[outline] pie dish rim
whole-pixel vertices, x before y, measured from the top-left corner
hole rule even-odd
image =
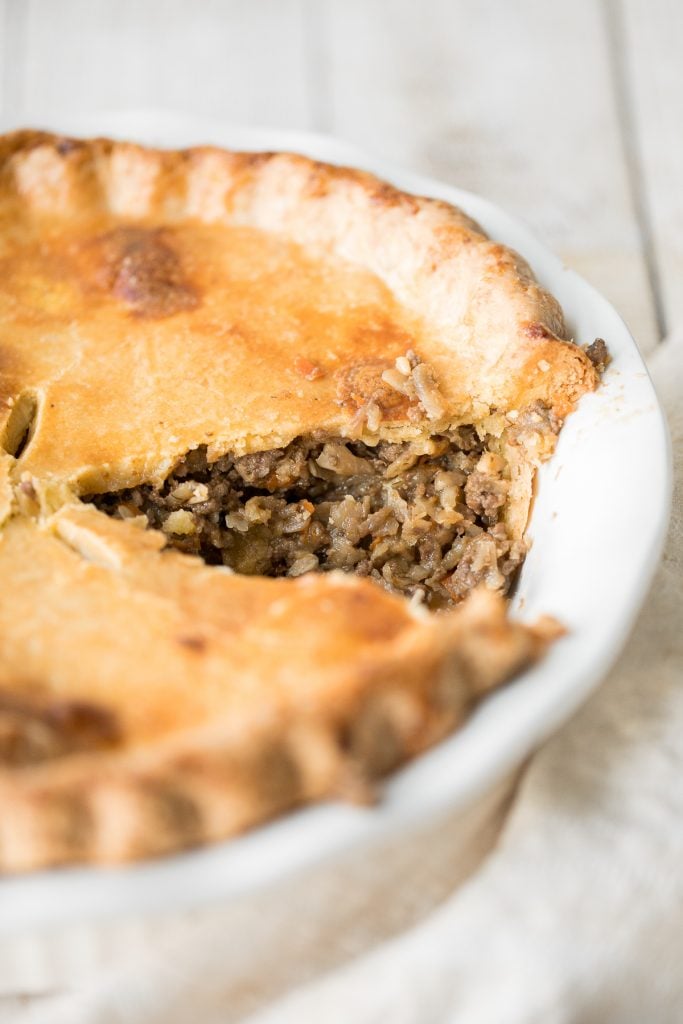
[[[270,856],[258,856],[258,847],[278,845],[277,876],[302,867],[311,855],[305,834],[328,838],[313,845],[315,859],[412,825],[418,819],[467,801],[505,770],[518,763],[528,750],[577,707],[593,688],[622,643],[648,585],[664,535],[671,483],[666,435],[661,413],[655,402],[651,411],[651,428],[662,443],[650,471],[660,498],[641,552],[642,571],[638,589],[632,589],[599,659],[586,666],[577,685],[554,701],[541,701],[526,728],[506,737],[507,748],[485,764],[473,765],[454,785],[444,787],[414,807],[416,792],[422,789],[425,775],[440,775],[454,745],[472,747],[471,732],[489,717],[490,702],[510,702],[524,685],[536,682],[558,660],[556,652],[502,694],[494,695],[461,731],[413,764],[400,770],[386,786],[386,801],[371,811],[327,805],[294,813],[247,836],[204,850],[171,856],[164,861],[127,867],[125,873],[95,867],[69,868],[28,877],[0,881],[3,914],[0,930],[15,926],[82,916],[96,886],[98,912],[140,908],[141,903],[165,908],[174,891],[178,900],[190,887],[178,882],[178,872],[204,878],[203,895],[194,888],[191,903],[249,889],[275,879],[275,872],[264,872]],[[347,144],[300,133],[260,132],[172,117],[166,124],[175,124],[179,132],[199,140],[203,136],[231,148],[300,150],[320,159],[363,167],[409,191],[447,198],[481,222],[493,237],[521,250],[545,286],[549,277],[563,276],[575,298],[597,307],[619,335],[618,354],[627,352],[634,367],[640,362],[632,338],[604,298],[572,272],[566,270],[526,230],[492,204],[470,194],[396,169],[383,161],[374,161]],[[117,135],[116,120],[97,116],[96,132]],[[145,142],[176,144],[179,139],[157,139],[146,132]],[[542,608],[536,595],[525,610],[525,616]],[[80,120],[76,134],[89,134],[95,127]],[[581,407],[570,424],[574,433],[580,428]],[[574,312],[565,299],[562,303],[570,323]],[[138,134],[129,124],[121,134],[129,137]],[[234,865],[241,859],[243,872],[235,874]],[[60,124],[57,128],[73,132],[74,125]],[[558,468],[554,460],[541,475]],[[283,834],[292,829],[300,836]],[[645,391],[651,388],[645,374]]]

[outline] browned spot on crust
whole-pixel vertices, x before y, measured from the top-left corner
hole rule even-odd
[[[42,695],[28,694],[21,695],[5,690],[0,693],[0,764],[23,765],[35,763],[77,752],[113,746],[120,738],[120,729],[114,714],[108,709],[88,702],[66,700],[48,701]]]
[[[378,407],[383,417],[389,419],[404,418],[409,406],[408,398],[392,388],[382,380],[382,373],[394,365],[391,359],[375,358],[354,364],[337,372],[337,398],[339,403],[351,412],[356,412],[369,402],[374,402]]]
[[[371,204],[388,207],[401,207],[414,213],[418,212],[420,205],[418,198],[400,191],[391,184],[376,179],[369,175],[351,168],[337,166],[321,162],[314,162],[309,165],[307,161],[301,165],[307,167],[307,178],[306,189],[307,195],[316,198],[325,198],[339,181],[345,184],[352,183],[365,190]]]
[[[348,751],[353,761],[361,765],[365,774],[372,778],[379,777],[387,773],[400,762],[403,751],[403,745],[392,718],[382,706],[380,700],[366,702],[366,707],[361,710],[351,724],[347,740]]]
[[[294,369],[299,375],[310,381],[320,378],[323,374],[322,368],[305,357],[301,356],[297,356],[294,362]]]
[[[197,635],[186,635],[178,637],[177,643],[188,650],[198,653],[202,653],[206,650],[207,642],[204,637]]]
[[[43,826],[51,844],[58,849],[68,851],[73,855],[87,852],[93,835],[93,820],[87,797],[87,791],[80,790],[61,792],[49,787],[35,793],[35,801],[40,810]]]
[[[326,170],[324,171],[318,164],[314,164],[309,171],[307,186],[307,192],[309,196],[316,198],[324,198],[329,194],[333,178]]]
[[[202,816],[199,808],[191,795],[185,792],[177,785],[150,779],[145,788],[156,818],[164,834],[190,844],[199,841],[202,835]]]
[[[61,700],[50,703],[44,712],[45,720],[64,734],[79,738],[79,742],[104,741],[111,742],[118,734],[118,728],[112,712],[102,707],[89,702],[72,700]]]
[[[258,752],[255,758],[253,777],[258,798],[265,806],[284,807],[293,803],[301,793],[301,775],[296,761],[285,743],[275,743],[266,746]]]
[[[359,181],[365,180],[365,176],[361,172],[351,171],[347,168],[341,167],[320,162],[314,162],[309,165],[303,161],[301,167],[307,166],[307,195],[316,198],[324,198],[330,193],[334,185],[339,181],[346,182],[352,177]]]
[[[241,152],[232,154],[235,161],[242,167],[246,169],[257,169],[280,155],[274,151],[261,151],[259,152]]]
[[[141,317],[160,318],[195,309],[199,303],[198,291],[185,276],[179,257],[170,244],[168,230],[136,227],[123,227],[115,229],[96,240],[95,245],[99,252],[100,264],[96,275],[97,283],[129,306],[135,315]]]
[[[525,335],[530,338],[535,339],[553,340],[556,338],[552,333],[543,323],[537,322],[530,322],[523,325],[523,330]]]
[[[390,184],[383,182],[378,182],[373,186],[370,196],[373,205],[392,207],[400,206],[414,213],[418,212],[419,208],[419,201],[414,197],[400,191]]]
[[[277,157],[276,153],[266,151],[264,152],[238,152],[229,154],[227,167],[232,181],[230,188],[230,193],[238,192],[250,182],[261,168]],[[196,147],[192,152],[200,157],[206,153],[222,154],[222,151],[211,147]]]
[[[71,153],[80,150],[84,148],[85,143],[81,140],[65,137],[59,137],[55,139],[54,144],[56,150],[60,156],[67,156]]]

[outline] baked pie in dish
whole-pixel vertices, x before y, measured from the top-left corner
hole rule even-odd
[[[458,208],[404,193],[370,175],[283,153],[235,153],[207,147],[173,152],[99,139],[86,141],[21,131],[0,140],[0,579],[0,866],[9,872],[74,861],[109,862],[153,855],[234,834],[293,806],[337,794],[368,800],[372,781],[457,727],[478,700],[541,656],[557,629],[545,620],[532,627],[508,620],[504,597],[523,561],[535,470],[552,452],[563,420],[596,383],[607,354],[601,341],[585,351],[567,339],[561,311],[518,255],[489,239]]]

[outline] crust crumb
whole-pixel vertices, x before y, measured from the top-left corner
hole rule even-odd
[[[593,342],[585,348],[586,355],[598,372],[603,373],[611,361],[611,357],[607,348],[605,341],[601,338],[596,338]]]
[[[322,368],[305,357],[301,356],[297,356],[294,362],[294,368],[296,372],[307,380],[313,381],[323,376],[323,372]]]

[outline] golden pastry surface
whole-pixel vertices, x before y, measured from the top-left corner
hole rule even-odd
[[[25,131],[0,140],[0,814],[0,868],[23,870],[55,863],[131,859],[229,835],[298,803],[352,790],[430,745],[459,723],[481,695],[539,657],[548,641],[547,631],[510,623],[501,598],[480,590],[454,611],[432,616],[368,581],[336,573],[281,579],[242,577],[165,548],[163,534],[109,518],[78,496],[162,482],[186,453],[205,445],[210,458],[266,451],[303,436],[357,437],[366,442],[419,439],[462,424],[481,424],[502,440],[539,403],[559,422],[598,381],[592,363],[565,335],[561,311],[518,256],[488,238],[461,212],[441,202],[406,195],[362,172],[326,166],[292,154],[236,154],[209,148],[170,153],[106,140],[76,141]],[[531,429],[537,449],[510,441],[509,529],[520,538],[527,520],[534,466],[552,450]],[[428,367],[437,400],[407,398],[383,379],[409,352]]]

